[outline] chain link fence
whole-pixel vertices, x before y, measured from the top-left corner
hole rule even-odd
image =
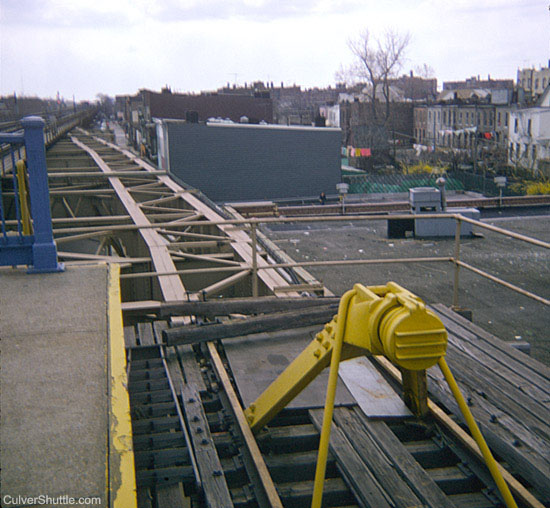
[[[378,193],[397,193],[408,192],[409,188],[420,187],[433,187],[437,188],[436,181],[439,176],[427,174],[425,175],[380,175],[367,174],[363,175],[343,175],[343,181],[349,184],[349,193],[361,194]],[[446,188],[449,190],[465,190],[464,186],[462,182],[455,178],[446,176]]]

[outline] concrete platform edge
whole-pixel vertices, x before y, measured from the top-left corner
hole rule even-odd
[[[135,472],[132,431],[129,398],[127,389],[128,383],[126,369],[126,358],[124,344],[123,327],[120,292],[120,267],[116,264],[109,264],[108,271],[108,284],[107,307],[109,351],[109,374],[110,378],[109,387],[110,394],[109,421],[108,471],[109,507],[114,508],[137,508]]]

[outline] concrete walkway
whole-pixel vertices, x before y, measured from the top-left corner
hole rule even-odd
[[[122,127],[117,123],[111,123],[112,126],[115,138],[115,144],[121,147],[126,148],[127,146],[127,140],[126,135]]]
[[[109,340],[109,270],[107,265],[69,267],[65,273],[27,275],[24,270],[0,269],[0,376],[1,506],[40,506],[40,500],[28,500],[40,496],[50,496],[52,506],[71,505],[56,502],[62,495],[74,498],[99,498],[95,506],[109,506],[109,466],[110,413],[109,358],[111,351]]]

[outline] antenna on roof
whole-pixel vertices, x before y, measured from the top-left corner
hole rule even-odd
[[[230,76],[233,76],[234,86],[238,85],[237,84],[237,77],[241,74],[237,73],[229,73]]]

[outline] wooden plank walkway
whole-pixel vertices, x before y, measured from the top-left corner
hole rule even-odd
[[[447,361],[491,449],[507,462],[513,472],[527,480],[537,491],[543,499],[550,499],[550,395],[550,368],[540,363],[478,327],[442,305],[435,305],[434,309],[438,313],[449,333]],[[445,406],[461,420],[461,416],[439,369],[429,369],[429,391],[434,400]]]

